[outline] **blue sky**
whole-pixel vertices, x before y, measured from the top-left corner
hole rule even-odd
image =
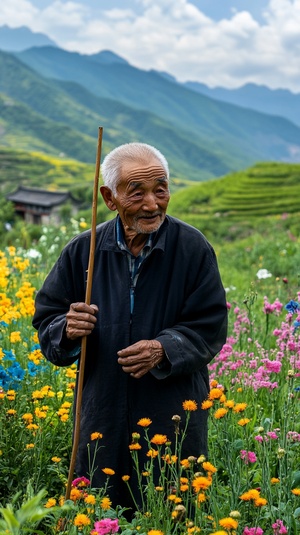
[[[250,82],[274,88],[286,88],[300,93],[300,0],[132,0],[126,1],[114,0],[10,0],[2,3],[0,13],[0,25],[6,24],[12,27],[27,26],[33,31],[45,33],[64,49],[89,54],[108,49],[127,59],[131,64],[144,69],[155,69],[168,72],[181,81],[192,80],[202,82],[212,87],[219,86],[234,88]]]

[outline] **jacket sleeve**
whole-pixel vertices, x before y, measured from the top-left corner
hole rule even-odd
[[[80,351],[80,346],[77,341],[69,341],[65,336],[66,314],[68,311],[71,303],[77,301],[72,283],[72,269],[68,255],[64,250],[47,277],[42,287],[37,293],[35,301],[35,312],[32,323],[34,327],[38,330],[39,339],[42,352],[49,361],[58,366],[66,366],[72,364],[78,359]]]
[[[155,338],[161,342],[166,355],[166,359],[161,367],[152,370],[153,375],[159,380],[171,376],[177,376],[181,374],[191,374],[207,365],[221,349],[226,340],[227,332],[227,309],[225,293],[221,280],[216,258],[213,250],[209,244],[205,254],[197,270],[197,274],[194,278],[193,285],[187,296],[178,321],[175,325],[161,331]]]

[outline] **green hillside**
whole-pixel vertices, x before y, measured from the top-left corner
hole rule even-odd
[[[7,146],[34,150],[38,149],[57,155],[63,152],[66,156],[87,162],[94,162],[95,138],[99,124],[104,126],[103,155],[114,146],[131,141],[140,141],[149,143],[159,147],[171,163],[171,169],[174,176],[196,180],[206,180],[235,167],[235,162],[219,150],[210,150],[200,143],[196,136],[191,137],[185,130],[176,128],[165,120],[147,111],[134,109],[122,103],[106,98],[99,98],[78,84],[67,82],[58,83],[44,78],[22,63],[12,55],[0,51],[0,90],[2,94],[0,101],[0,119],[2,128],[0,132],[0,143]]]
[[[293,146],[300,146],[300,129],[288,120],[264,114],[215,100],[200,94],[170,80],[154,71],[145,71],[124,63],[101,61],[101,54],[88,56],[52,47],[36,47],[17,54],[17,57],[43,75],[53,79],[76,82],[98,96],[113,99],[135,108],[148,111],[173,124],[175,129],[182,129],[190,132],[192,139],[199,139],[206,150],[230,157],[232,162],[231,170],[241,168],[260,160],[274,160],[292,159]]]
[[[169,213],[182,219],[200,229],[215,241],[221,239],[231,240],[248,236],[255,231],[263,233],[275,220],[280,228],[288,230],[298,236],[300,229],[300,164],[266,163],[257,164],[249,169],[235,173],[229,174],[221,178],[189,187],[179,192],[174,193],[171,200]]]

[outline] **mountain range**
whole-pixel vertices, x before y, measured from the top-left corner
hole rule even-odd
[[[224,90],[224,95],[209,94],[201,84],[190,82],[182,84],[166,73],[142,70],[132,66],[124,59],[109,51],[88,55],[66,51],[49,42],[36,46],[19,45],[16,37],[15,50],[3,51],[2,27],[0,31],[0,119],[0,145],[31,150],[38,150],[87,162],[94,162],[97,131],[99,125],[104,126],[104,139],[103,154],[118,144],[138,140],[156,145],[169,159],[172,176],[199,181],[222,175],[230,171],[244,168],[260,160],[270,160],[295,162],[300,161],[300,127],[276,111],[271,115],[252,108],[248,91],[247,107],[226,101],[228,90]],[[284,102],[300,96],[291,94],[285,96]]]

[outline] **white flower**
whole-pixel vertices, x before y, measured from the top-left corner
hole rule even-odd
[[[42,254],[37,250],[33,248],[27,250],[25,254],[23,255],[29,258],[35,259],[43,257],[42,256]]]
[[[272,275],[267,269],[262,269],[258,270],[258,271],[256,275],[258,279],[265,279],[273,276]]]

